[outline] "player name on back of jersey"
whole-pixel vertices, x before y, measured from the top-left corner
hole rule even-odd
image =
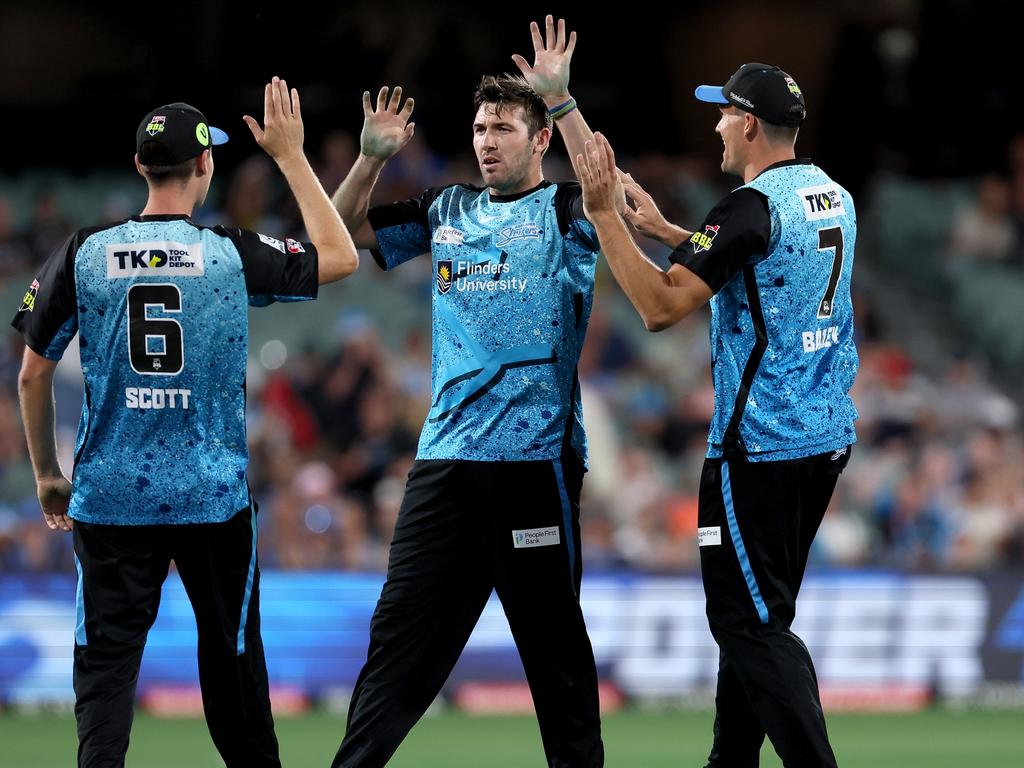
[[[191,389],[169,388],[128,387],[125,390],[125,406],[130,409],[150,410],[177,409],[188,410],[191,396]]]
[[[149,276],[178,276],[187,277],[202,276],[205,272],[204,256],[202,243],[187,244],[168,241],[154,241],[106,245],[107,278],[119,278]]]

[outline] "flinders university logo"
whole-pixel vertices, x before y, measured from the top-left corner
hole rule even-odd
[[[438,290],[440,294],[446,294],[452,288],[452,272],[453,264],[452,260],[439,260],[437,264],[436,283]]]

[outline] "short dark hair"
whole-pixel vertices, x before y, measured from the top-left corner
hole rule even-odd
[[[155,185],[160,186],[174,182],[184,183],[195,174],[197,166],[197,158],[192,158],[182,163],[174,165],[142,165],[143,174],[148,181]]]
[[[499,76],[487,75],[482,78],[474,95],[474,105],[477,110],[484,104],[493,104],[499,113],[506,107],[522,106],[524,114],[524,120],[528,128],[530,137],[534,136],[541,128],[551,128],[553,123],[544,100],[533,90],[524,77],[506,73]]]
[[[799,127],[784,126],[771,123],[759,118],[759,121],[769,142],[773,144],[781,144],[792,145],[795,143],[799,129]]]

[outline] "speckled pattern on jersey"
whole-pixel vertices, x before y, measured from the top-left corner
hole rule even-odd
[[[513,201],[493,201],[486,190],[463,185],[444,188],[428,207],[429,232],[420,224],[400,224],[378,228],[376,234],[387,269],[430,250],[433,264],[432,402],[419,442],[418,459],[502,461],[553,459],[560,456],[567,427],[571,427],[571,444],[586,461],[586,443],[576,371],[592,304],[597,242],[593,227],[582,217],[567,217],[561,230],[555,205],[559,185],[547,184]]]
[[[797,458],[839,449],[855,441],[856,409],[849,395],[859,364],[853,337],[853,312],[850,290],[857,227],[853,201],[849,194],[816,166],[806,163],[771,168],[747,185],[768,197],[772,231],[767,253],[737,275],[712,299],[711,343],[714,362],[715,414],[709,438],[709,456],[718,457],[732,416],[745,367],[757,340],[758,302],[767,345],[752,381],[739,426],[740,439],[751,461]],[[830,297],[830,281],[839,256],[842,260],[834,295]],[[750,297],[744,273],[752,270],[757,294]],[[841,237],[841,255],[835,247]]]
[[[214,230],[201,228],[186,220],[169,221],[129,221],[89,236],[78,250],[74,265],[82,367],[87,395],[78,432],[70,514],[73,518],[94,523],[134,525],[225,521],[250,504],[246,473],[248,453],[244,421],[249,301],[241,256],[233,240]],[[180,292],[180,312],[158,303],[148,305],[145,318],[175,321],[181,327],[183,362],[180,372],[137,372],[129,351],[128,292],[147,285],[164,285],[170,296]],[[188,276],[173,274],[146,275],[148,267],[123,270],[108,246],[138,244],[164,242],[202,245],[203,274]],[[147,338],[145,351],[156,354],[167,350],[175,339]],[[54,342],[46,356],[59,356],[71,335]],[[146,303],[154,298],[144,291],[136,299]],[[157,337],[169,325],[150,327]],[[254,303],[266,303],[267,298],[254,297]],[[194,250],[183,258],[196,260]]]

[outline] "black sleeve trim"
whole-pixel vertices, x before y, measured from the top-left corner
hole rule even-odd
[[[75,282],[75,263],[79,249],[93,235],[124,224],[123,220],[115,223],[79,229],[63,241],[38,268],[11,323],[22,335],[27,346],[40,355],[45,356],[51,345],[58,337],[67,322],[78,315],[77,290]]]
[[[771,220],[767,198],[763,193],[748,187],[743,187],[731,193],[713,209],[689,240],[679,245],[668,258],[671,262],[686,267],[695,273],[716,293],[751,262],[751,258],[766,253],[771,235]]]
[[[421,225],[429,231],[428,211],[431,205],[444,190],[457,185],[427,188],[421,195],[407,200],[371,207],[368,212],[367,218],[374,231],[394,226],[417,223]]]
[[[583,207],[582,188],[579,182],[558,182],[554,198],[554,202],[559,229],[563,237],[567,235],[574,220],[586,219]]]
[[[216,233],[232,240],[239,253],[245,278],[247,292],[250,297],[289,298],[317,298],[319,285],[318,255],[314,244],[307,242],[300,243],[287,238],[283,240],[266,236],[247,230],[220,226],[212,228]]]

